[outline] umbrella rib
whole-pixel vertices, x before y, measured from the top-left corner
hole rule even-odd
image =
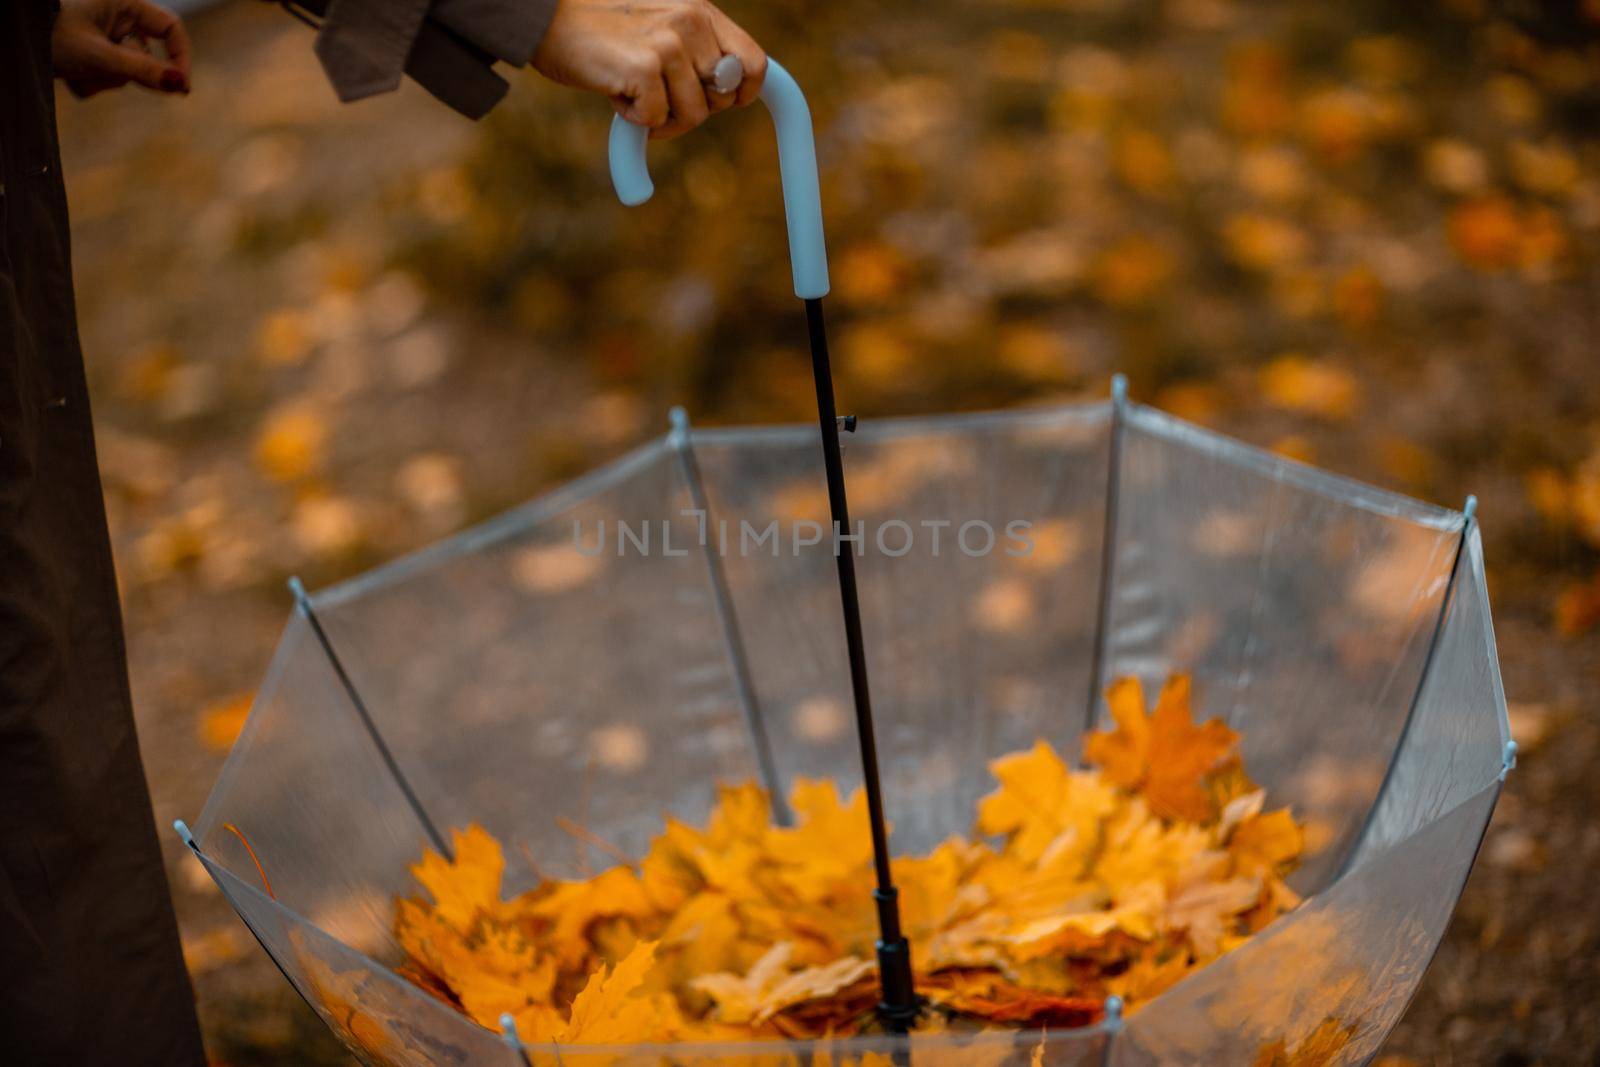
[[[755,691],[741,630],[719,551],[711,546],[712,517],[691,435],[687,413],[680,406],[671,410],[672,430],[670,441],[677,453],[681,472],[687,485],[693,507],[701,517],[701,546],[738,698],[743,712],[760,774],[767,792],[774,822],[780,826],[790,826],[793,822],[778,776],[763,712]]]
[[[296,982],[271,946],[271,942],[262,934],[243,908],[235,902],[217,873],[212,868],[212,861],[201,849],[183,820],[176,820],[174,826],[183,842],[191,851],[212,878],[214,883],[233,906],[236,914],[281,975],[284,980],[302,999],[314,1015],[320,1015],[321,1009],[311,996]],[[268,897],[276,903],[275,897]]]
[[[1127,409],[1127,380],[1124,375],[1113,375],[1106,489],[1102,537],[1102,555],[1097,604],[1096,626],[1091,654],[1090,675],[1081,737],[1095,727],[1098,703],[1104,683],[1104,664],[1115,567],[1120,501],[1121,461]]]
[[[1348,872],[1373,825],[1379,808],[1390,786],[1429,680],[1460,576],[1462,557],[1475,519],[1476,497],[1469,496],[1466,503],[1453,561],[1426,651],[1416,687],[1408,708],[1405,720],[1389,761],[1383,780],[1375,794],[1358,833],[1354,836],[1333,877],[1328,884],[1335,884]]]
[[[910,946],[901,929],[897,890],[893,883],[889,845],[884,812],[854,560],[854,548],[840,551],[840,536],[853,534],[849,516],[839,441],[839,427],[822,309],[820,298],[808,298],[805,303],[833,532],[833,552],[836,561],[874,858],[877,887],[873,894],[877,907],[880,937],[876,944],[881,996],[878,1012],[887,1027],[893,1032],[906,1033],[919,1012],[913,981]]]
[[[1106,1035],[1101,1052],[1100,1067],[1112,1067],[1114,1048],[1123,1031],[1123,1002],[1120,996],[1113,995],[1106,998],[1104,1005],[1104,1014],[1102,1026]]]
[[[303,583],[296,577],[290,579],[289,586],[298,608],[307,620],[382,761],[388,770],[434,846],[447,860],[454,861],[453,852],[427,813],[382,736],[365,703],[341,661],[315,612]]]

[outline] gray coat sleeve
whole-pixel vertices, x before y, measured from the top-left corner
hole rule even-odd
[[[409,75],[440,100],[470,118],[482,117],[503,97],[510,86],[492,68],[498,60],[520,67],[530,62],[552,18],[558,0],[303,0],[297,5],[323,18],[314,49],[341,100],[352,101],[397,88],[403,75]]]

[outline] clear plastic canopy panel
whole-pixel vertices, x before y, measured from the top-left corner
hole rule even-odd
[[[1477,528],[1470,518],[1277,458],[1139,406],[1119,403],[866,423],[845,444],[852,507],[865,530],[858,570],[886,799],[896,853],[918,852],[969,828],[973,802],[991,787],[986,762],[1043,738],[1075,758],[1085,730],[1105,722],[1104,683],[1130,673],[1153,687],[1174,670],[1193,674],[1200,710],[1240,730],[1251,775],[1308,825],[1308,859],[1294,878],[1305,905],[1121,1021],[1045,1037],[1045,1063],[1248,1063],[1266,1043],[1294,1046],[1330,1018],[1353,1031],[1337,1062],[1363,1062],[1400,1017],[1443,935],[1511,758]],[[314,596],[291,617],[249,720],[195,828],[194,844],[221,888],[294,985],[364,1060],[402,1064],[808,1064],[820,1048],[846,1058],[893,1048],[893,1040],[515,1049],[393,973],[402,954],[390,931],[394,897],[417,892],[407,867],[451,828],[477,821],[508,845],[505,890],[516,893],[544,876],[575,877],[603,859],[559,826],[563,817],[638,855],[667,814],[702,820],[721,781],[760,780],[781,797],[797,775],[860,783],[831,540],[810,535],[828,516],[816,428],[676,430],[571,485],[431,548]],[[1040,1034],[912,1037],[916,1064],[1029,1061]],[[262,893],[253,860],[225,823],[239,828],[269,872],[275,900]]]

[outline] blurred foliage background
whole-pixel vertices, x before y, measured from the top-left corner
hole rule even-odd
[[[1390,1049],[1396,1063],[1593,1063],[1600,1048],[1600,921],[1587,886],[1600,860],[1597,687],[1600,667],[1600,3],[1452,0],[1429,4],[1220,0],[854,0],[850,4],[727,3],[807,87],[816,114],[835,288],[828,302],[843,409],[864,417],[1092,398],[1122,369],[1140,399],[1294,457],[1446,504],[1479,494],[1515,732],[1524,751],[1449,939]],[[140,731],[161,822],[196,813],[240,725],[287,608],[286,575],[323,585],[493,513],[663,430],[667,406],[683,402],[701,423],[809,419],[813,404],[800,308],[790,290],[771,127],[761,115],[724,116],[684,140],[651,147],[657,200],[630,212],[611,197],[603,153],[610,108],[521,74],[508,101],[479,127],[458,119],[417,89],[342,108],[316,69],[309,32],[265,4],[227,3],[195,15],[195,95],[178,101],[124,93],[60,105],[84,332],[125,607]],[[219,1064],[341,1062],[340,1054],[174,840],[168,855],[208,1037]]]

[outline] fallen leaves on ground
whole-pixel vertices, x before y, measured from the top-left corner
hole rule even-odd
[[[1559,634],[1568,637],[1583,636],[1600,623],[1600,571],[1590,578],[1565,585],[1558,594],[1554,609],[1555,627]]]
[[[1358,383],[1350,372],[1329,362],[1313,359],[1298,353],[1290,353],[1279,357],[1262,369],[1259,378],[1262,393],[1270,404],[1284,410],[1335,420],[1346,420],[1356,413],[1361,397]]]
[[[417,985],[490,1029],[509,1013],[524,1041],[581,1044],[645,1041],[840,1037],[875,1029],[876,986],[870,837],[862,793],[842,797],[832,782],[800,779],[791,792],[795,826],[773,825],[767,794],[752,784],[726,785],[703,827],[669,818],[643,858],[579,881],[548,880],[507,899],[501,844],[476,824],[454,832],[452,860],[429,850],[411,871],[426,894],[398,900],[394,932],[409,957],[401,970]],[[1118,995],[1133,1010],[1200,966],[1228,951],[1299,902],[1282,880],[1301,858],[1304,832],[1287,809],[1265,811],[1265,795],[1247,777],[1237,755],[1239,736],[1217,719],[1194,723],[1187,677],[1168,680],[1150,709],[1137,680],[1121,679],[1107,693],[1115,725],[1086,738],[1087,769],[1072,769],[1045,740],[990,764],[999,786],[978,803],[974,837],[953,836],[925,855],[895,859],[894,872],[928,1026],[1074,1028],[1101,1020],[1107,996]]]
[[[198,729],[201,740],[211,750],[224,753],[229,752],[242,731],[254,700],[254,693],[245,693],[208,705],[201,713]]]

